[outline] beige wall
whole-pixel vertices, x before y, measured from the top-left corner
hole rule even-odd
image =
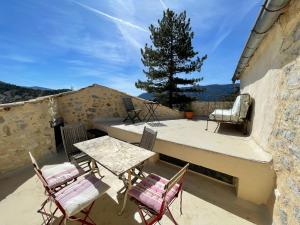
[[[273,164],[277,177],[277,197],[273,214],[274,224],[300,224],[300,113],[300,10],[300,1],[292,0],[286,11],[279,19],[259,46],[241,77],[241,92],[251,94],[255,101],[252,116],[252,131],[251,135],[256,142],[273,155]]]
[[[190,146],[189,143],[184,144],[173,142],[169,140],[162,139],[158,137],[155,143],[154,151],[160,153],[188,162],[208,168],[225,173],[237,178],[238,183],[236,185],[237,195],[238,197],[252,202],[256,204],[267,204],[271,196],[274,185],[274,172],[271,167],[271,163],[267,162],[263,163],[258,161],[249,160],[237,157],[231,156],[228,154],[222,154]],[[122,129],[122,128],[111,126],[108,130],[109,135],[116,138],[130,142],[136,142],[140,140],[141,134],[136,131]],[[213,139],[208,140],[213,142]]]
[[[50,96],[40,98],[24,102],[7,104],[0,105],[0,176],[5,175],[6,173],[30,164],[28,153],[30,150],[39,160],[56,151],[55,147],[54,130],[49,126],[49,121],[59,116],[63,117],[66,123],[74,123],[81,122],[85,124],[87,128],[91,127],[94,118],[110,118],[117,117],[124,118],[126,114],[122,100],[121,98],[129,95],[100,85],[92,85],[92,86],[76,91]],[[183,114],[179,111],[173,110],[163,106],[160,106],[157,111],[158,116],[162,118],[182,118]],[[141,107],[145,113],[144,100],[133,97],[133,101],[136,107]]]

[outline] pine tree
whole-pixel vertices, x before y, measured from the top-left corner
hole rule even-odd
[[[149,29],[151,34],[150,38],[153,44],[149,46],[146,44],[143,50],[141,48],[142,62],[147,69],[142,71],[145,73],[147,80],[143,81],[139,80],[135,83],[136,87],[145,90],[150,93],[154,94],[157,99],[163,104],[165,104],[172,108],[174,104],[181,104],[190,101],[190,97],[184,95],[182,92],[194,92],[200,89],[193,87],[204,78],[187,78],[183,77],[183,74],[189,74],[196,71],[200,72],[202,66],[204,61],[207,57],[207,55],[200,58],[196,55],[199,53],[193,50],[192,41],[194,34],[191,30],[190,19],[186,19],[186,11],[178,14],[168,8],[163,14],[162,20],[158,20],[158,26],[150,25]],[[181,87],[186,85],[190,85],[182,89]]]

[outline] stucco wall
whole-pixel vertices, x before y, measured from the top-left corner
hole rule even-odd
[[[255,100],[252,115],[252,128],[251,137],[267,151],[273,154],[273,164],[277,177],[277,186],[275,203],[273,215],[274,224],[284,225],[289,224],[300,224],[300,121],[299,113],[300,111],[300,53],[300,1],[292,0],[284,13],[269,32],[260,45],[251,59],[248,66],[240,78],[241,82],[241,92],[250,94]]]
[[[40,98],[24,102],[0,105],[0,176],[23,166],[31,164],[27,152],[31,151],[39,160],[56,151],[55,144],[54,131],[50,126],[49,121],[57,117],[63,117],[66,123],[74,123],[81,122],[85,124],[87,128],[90,128],[94,118],[106,118],[119,117],[124,118],[126,114],[122,100],[121,98],[129,95],[100,85],[92,85],[92,86],[76,91],[50,96]],[[173,110],[163,106],[159,106],[157,113],[160,118],[182,118],[183,114],[179,111]],[[145,111],[144,100],[132,96],[135,106],[143,109],[143,114]]]

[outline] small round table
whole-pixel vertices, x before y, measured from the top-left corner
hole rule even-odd
[[[151,118],[153,118],[153,121],[158,121],[159,123],[159,120],[155,112],[159,105],[159,103],[158,102],[146,101],[148,102],[144,102],[145,106],[148,111],[144,117],[143,120],[147,122],[150,121]]]

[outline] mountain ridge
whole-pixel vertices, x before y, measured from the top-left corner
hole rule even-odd
[[[234,92],[239,91],[240,87],[238,83],[236,84],[219,84],[201,85],[197,85],[198,89],[202,89],[205,91],[192,93],[190,92],[182,92],[187,96],[196,98],[196,100],[203,101],[210,101],[221,100],[225,96],[229,96],[233,94]],[[145,92],[145,93],[140,94],[138,97],[148,100],[154,100],[155,97],[150,93]]]
[[[2,81],[0,81],[0,104],[11,103],[13,102],[24,101],[43,96],[51,95],[56,94],[63,92],[70,91],[69,89],[57,89],[57,90],[40,87],[25,87],[7,83]]]

